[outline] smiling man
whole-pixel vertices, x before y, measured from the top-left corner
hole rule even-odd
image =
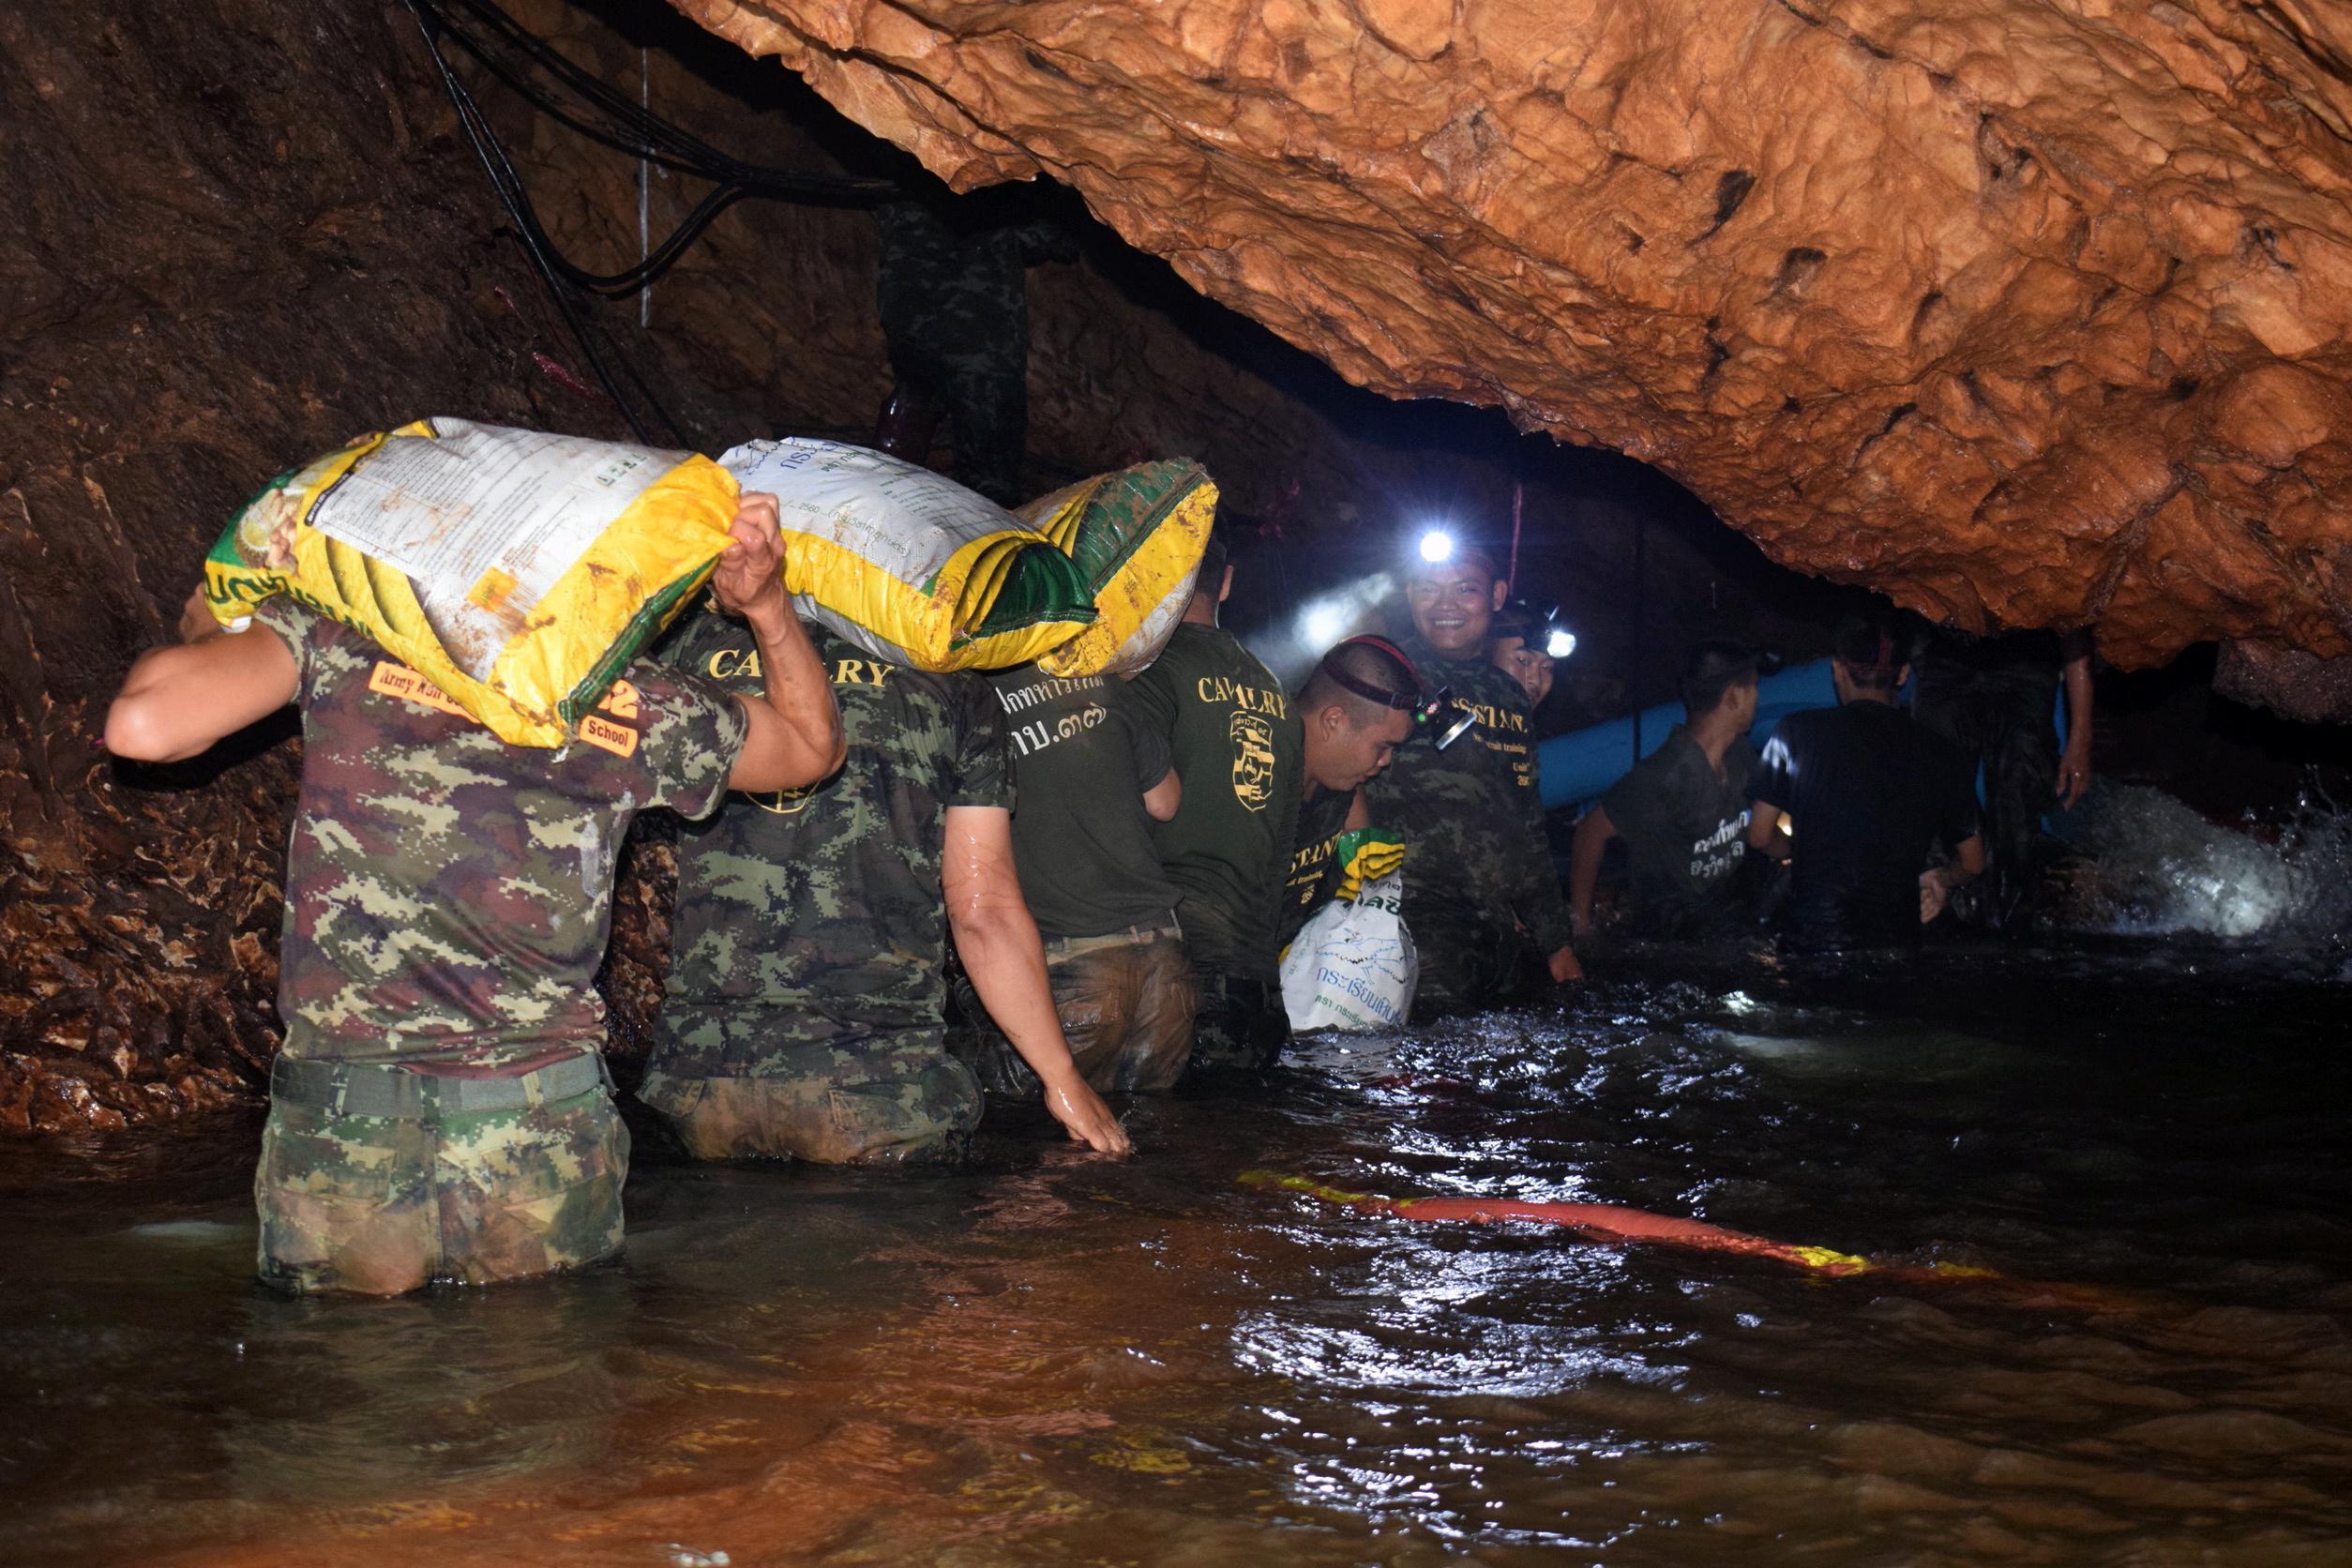
[[[1464,546],[1441,563],[1416,563],[1404,580],[1413,629],[1402,643],[1426,693],[1450,690],[1455,710],[1467,710],[1472,722],[1442,750],[1434,744],[1454,720],[1442,714],[1399,751],[1390,768],[1364,787],[1374,818],[1395,826],[1407,839],[1405,917],[1420,950],[1422,972],[1414,1014],[1426,1017],[1492,1005],[1512,992],[1523,953],[1539,952],[1554,983],[1583,977],[1570,942],[1569,914],[1545,841],[1529,706],[1520,683],[1487,661],[1492,619],[1509,593],[1493,558],[1480,548]]]

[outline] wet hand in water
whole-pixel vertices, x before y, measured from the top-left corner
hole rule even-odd
[[[1074,1141],[1083,1142],[1098,1153],[1123,1157],[1133,1153],[1132,1145],[1123,1128],[1098,1095],[1079,1078],[1064,1086],[1048,1087],[1045,1095],[1048,1108]]]
[[[743,495],[730,530],[731,541],[721,554],[712,579],[713,590],[721,609],[752,621],[789,614],[789,602],[782,581],[784,551],[776,502],[773,495],[753,492]]]

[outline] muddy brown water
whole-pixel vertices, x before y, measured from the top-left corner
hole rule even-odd
[[[1143,1156],[1124,1165],[1080,1156],[1020,1123],[991,1134],[976,1168],[949,1176],[689,1168],[640,1150],[625,1260],[582,1277],[384,1303],[288,1302],[250,1285],[249,1118],[101,1146],[0,1150],[0,1555],[14,1562],[756,1563],[2352,1563],[2352,1203],[2341,983],[2244,952],[2108,944],[2028,956],[1980,948],[1857,968],[1803,972],[1656,953],[1564,1007],[1493,1016],[1386,1039],[1314,1042],[1262,1092],[1138,1102],[1126,1113]],[[1904,1264],[1960,1261],[2068,1289],[2056,1293],[1881,1276],[1829,1280],[1760,1259],[1600,1244],[1538,1225],[1417,1225],[1237,1183],[1262,1167],[1375,1191],[1625,1203]]]

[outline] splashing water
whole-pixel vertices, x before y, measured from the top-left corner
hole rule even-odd
[[[2104,785],[2085,808],[2088,823],[2082,844],[2089,858],[2068,900],[2067,923],[2126,935],[2199,934],[2225,939],[2279,938],[2333,941],[2352,923],[2352,816],[2315,793],[2306,792],[2295,815],[2277,830],[2231,829],[2209,822],[2172,796],[2148,786]]]

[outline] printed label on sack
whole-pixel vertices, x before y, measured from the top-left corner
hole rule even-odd
[[[1026,533],[1023,523],[988,499],[934,473],[867,449],[811,439],[749,442],[728,451],[719,460],[746,491],[775,494],[785,533],[822,535],[900,581],[919,585],[928,581],[960,546],[992,535]]]
[[[440,418],[438,439],[404,438],[388,441],[331,489],[310,512],[309,525],[408,576],[430,623],[457,667],[481,681],[533,609],[619,515],[684,458],[683,454]]]

